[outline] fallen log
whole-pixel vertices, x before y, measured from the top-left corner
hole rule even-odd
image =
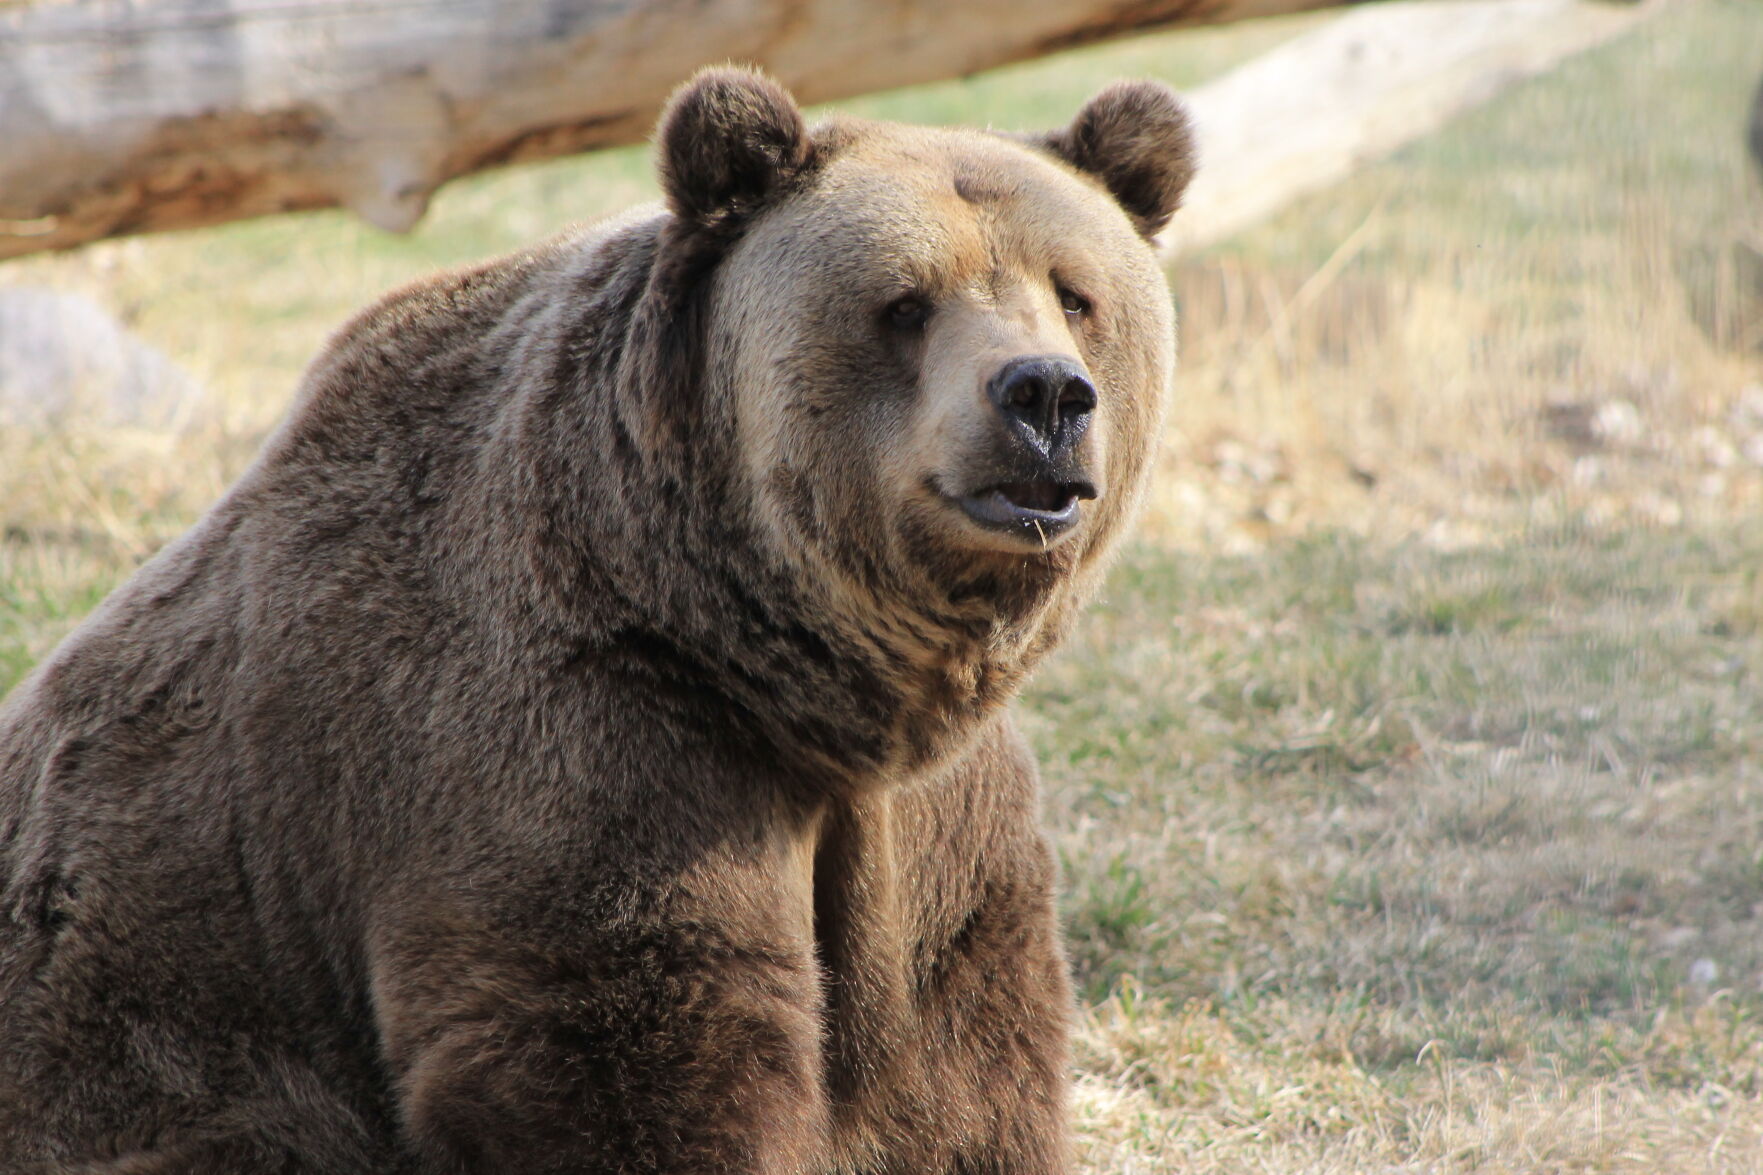
[[[673,83],[710,59],[761,62],[809,102],[946,77],[1151,26],[1216,22],[1325,6],[1335,0],[950,0],[930,12],[917,0],[706,0],[693,8],[656,0],[221,0],[0,0],[0,259],[136,232],[195,227],[278,212],[344,205],[393,232],[413,226],[440,183],[484,168],[640,140]],[[1190,93],[1203,165],[1166,243],[1173,252],[1214,242],[1411,141],[1509,85],[1631,28],[1670,0],[1614,5],[1588,0],[1402,0],[1362,7]]]
[[[1625,4],[1570,0],[1398,0],[1359,8],[1310,33],[1301,35],[1184,96],[1194,117],[1201,163],[1180,212],[1164,235],[1165,249],[1176,254],[1219,241],[1264,218],[1298,197],[1336,182],[1428,133],[1515,83],[1546,71],[1567,57],[1606,42],[1655,14],[1670,0]]]
[[[639,140],[672,87],[702,64],[731,60],[762,64],[807,103],[950,77],[1149,27],[1220,22],[1323,6],[1336,0],[622,0],[0,0],[0,259],[130,233],[194,227],[276,212],[345,205],[380,227],[398,231],[415,224],[440,183],[484,168]]]

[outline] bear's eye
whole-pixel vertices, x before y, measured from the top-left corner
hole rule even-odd
[[[890,326],[900,331],[908,331],[922,329],[928,319],[930,312],[929,304],[917,296],[910,295],[897,299],[888,306],[885,313],[886,319]]]
[[[1066,287],[1058,287],[1058,293],[1062,309],[1067,315],[1078,316],[1086,314],[1091,310],[1091,304],[1087,299]]]

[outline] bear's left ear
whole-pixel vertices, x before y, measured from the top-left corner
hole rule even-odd
[[[705,68],[673,94],[657,129],[660,178],[670,210],[680,219],[707,228],[719,228],[753,213],[790,186],[807,167],[811,145],[807,126],[791,95],[777,83],[755,71],[732,68]]]
[[[1177,209],[1195,168],[1195,144],[1190,118],[1179,98],[1168,86],[1152,81],[1115,82],[1091,98],[1068,127],[1045,136],[1041,143],[1072,165],[1099,178],[1148,239],[1163,228]]]

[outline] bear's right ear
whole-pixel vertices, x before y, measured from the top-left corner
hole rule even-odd
[[[755,71],[732,68],[705,68],[673,94],[661,118],[658,133],[659,174],[670,210],[682,220],[712,230],[741,220],[789,188],[807,168],[812,148],[807,126],[791,95],[777,83]]]
[[[1108,86],[1091,99],[1068,127],[1045,136],[1041,144],[1081,171],[1092,174],[1105,185],[1147,239],[1162,229],[1173,215],[1194,172],[1196,151],[1190,118],[1182,102],[1169,87],[1153,81],[1127,81]]]

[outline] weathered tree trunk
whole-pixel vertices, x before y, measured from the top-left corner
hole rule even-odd
[[[439,183],[483,168],[640,139],[670,89],[702,64],[732,60],[761,63],[808,102],[953,76],[1146,27],[1232,20],[1327,5],[1337,0],[268,0],[0,0],[0,258],[128,233],[198,226],[274,212],[345,204],[376,225],[399,230],[416,222]]]
[[[495,165],[638,140],[671,87],[702,63],[726,60],[761,62],[809,102],[955,75],[1148,26],[1216,22],[1325,6],[1341,0],[178,0],[175,0],[0,0],[0,259],[134,232],[193,227],[281,211],[345,205],[386,229],[409,228],[442,181]],[[1627,29],[1667,1],[1609,5],[1581,0],[1400,0],[1359,9],[1190,94],[1202,145],[1202,168],[1168,242],[1175,249],[1213,241],[1418,136],[1515,81]]]
[[[1355,170],[1424,135],[1514,83],[1541,74],[1564,58],[1612,39],[1660,10],[1669,0],[1616,4],[1571,0],[1397,0],[1361,7],[1272,50],[1186,95],[1196,126],[1201,162],[1181,212],[1164,235],[1165,246],[1176,253],[1228,237],[1308,192],[1336,183]]]

